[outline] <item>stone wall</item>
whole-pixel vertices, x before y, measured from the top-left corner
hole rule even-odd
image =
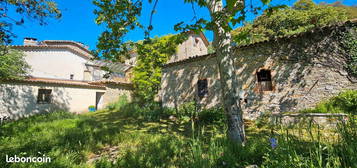
[[[103,105],[104,107],[111,103],[118,101],[120,96],[126,95],[129,101],[132,100],[132,87],[130,86],[123,85],[107,84],[106,87],[106,91],[104,95],[103,96]]]
[[[309,126],[318,126],[324,128],[337,128],[338,124],[341,124],[349,120],[349,117],[347,114],[333,113],[301,113],[299,114],[277,114],[271,115],[269,119],[271,124],[276,125],[281,125],[291,127],[302,125]],[[351,119],[353,119],[353,115],[352,117]]]
[[[357,89],[357,83],[353,82],[354,78],[349,75],[345,68],[347,58],[346,53],[342,47],[339,40],[336,35],[347,28],[345,25],[340,27],[329,27],[322,29],[318,29],[313,32],[304,33],[300,34],[296,37],[286,37],[275,40],[271,40],[237,48],[232,55],[235,61],[237,75],[239,82],[239,89],[241,89],[242,106],[244,110],[244,117],[253,119],[265,112],[271,112],[275,113],[286,112],[294,112],[314,106],[319,102],[337,94],[346,89]],[[207,55],[187,60],[166,65],[163,70],[161,97],[164,106],[172,107],[176,107],[185,102],[196,100],[205,107],[212,107],[220,104],[220,87],[215,55]],[[261,69],[266,69],[271,71],[273,91],[258,91],[257,73]],[[197,80],[208,78],[208,94],[200,101],[197,96]]]

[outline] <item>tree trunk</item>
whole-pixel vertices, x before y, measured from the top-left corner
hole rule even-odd
[[[219,72],[221,86],[222,98],[225,113],[226,113],[228,125],[228,130],[227,134],[228,138],[234,142],[239,143],[244,145],[245,139],[245,132],[242,111],[240,104],[239,95],[239,87],[234,64],[233,56],[231,57],[233,53],[231,42],[231,36],[230,32],[224,29],[222,25],[228,24],[223,17],[217,15],[222,14],[223,6],[222,1],[218,0],[212,0],[209,6],[210,12],[212,19],[215,23],[214,30],[214,36],[213,45],[216,50],[216,56]]]

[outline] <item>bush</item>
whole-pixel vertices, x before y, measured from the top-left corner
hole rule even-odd
[[[357,90],[350,90],[341,93],[337,96],[333,98],[332,99],[331,101],[334,106],[338,108],[343,112],[345,113],[357,115]]]
[[[107,106],[107,109],[113,111],[119,111],[121,107],[122,108],[125,105],[129,103],[128,99],[126,95],[121,95],[123,96],[120,96],[118,100],[116,102],[112,103]]]
[[[217,108],[204,109],[198,113],[199,117],[198,117],[200,122],[207,124],[213,123],[218,124],[224,124],[226,121],[226,116],[224,112],[223,108],[219,107],[215,107]]]
[[[357,115],[357,90],[349,90],[343,92],[336,96],[329,99],[318,104],[317,104],[315,108],[307,109],[300,111],[303,113],[340,113],[353,114]]]
[[[124,95],[120,97],[119,97],[118,101],[111,104],[107,106],[107,110],[116,112],[120,112],[125,117],[130,117],[147,120],[150,121],[157,121],[161,118],[167,117],[172,114],[173,114],[173,110],[168,108],[163,108],[161,107],[161,103],[157,102],[148,102],[144,104],[140,104],[137,102],[129,102],[127,97],[128,96]]]

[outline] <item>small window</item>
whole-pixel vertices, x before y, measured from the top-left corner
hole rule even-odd
[[[272,71],[263,69],[257,72],[257,74],[258,86],[260,91],[272,91],[273,89],[272,84],[271,73],[271,72]]]
[[[198,90],[198,96],[201,100],[207,93],[208,95],[208,80],[206,79],[200,79],[202,80],[198,80],[197,84]]]
[[[195,43],[198,44],[200,40],[198,39],[200,38],[195,38]]]
[[[70,79],[73,80],[74,78],[74,74],[70,74]]]
[[[37,103],[40,104],[47,104],[51,103],[51,96],[52,90],[50,89],[39,89],[38,92]]]

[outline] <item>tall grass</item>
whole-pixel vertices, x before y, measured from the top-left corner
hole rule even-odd
[[[198,105],[194,103],[185,104],[176,110],[160,108],[158,102],[147,105],[131,103],[125,98],[121,98],[118,102],[111,105],[105,110],[85,115],[77,115],[64,112],[57,112],[39,115],[0,125],[0,167],[10,168],[15,167],[27,167],[31,168],[42,167],[93,167],[102,168],[135,167],[180,167],[197,168],[220,167],[236,167],[241,168],[251,165],[267,168],[293,167],[312,168],[339,167],[352,168],[357,167],[357,121],[355,116],[350,116],[348,120],[340,122],[336,129],[326,130],[313,123],[297,125],[296,127],[270,126],[263,120],[256,122],[246,122],[247,132],[247,142],[245,146],[241,146],[229,141],[225,135],[227,127],[224,113],[221,108],[207,109],[200,109]],[[31,163],[21,164],[5,163],[5,154],[10,155],[33,156],[41,156],[45,154],[54,160],[50,163]],[[104,152],[103,148],[110,148],[116,146],[118,152],[113,156]],[[98,161],[88,162],[91,155],[101,155]],[[272,148],[270,141],[274,137],[277,141],[276,147]]]
[[[248,141],[245,147],[236,144],[232,144],[224,135],[226,130],[225,117],[222,109],[218,108],[202,110],[194,103],[187,103],[178,108],[178,111],[171,111],[170,115],[176,115],[178,123],[190,125],[187,129],[190,129],[189,134],[186,139],[173,140],[181,145],[177,151],[173,153],[170,157],[183,159],[168,164],[174,167],[242,167],[250,165],[257,165],[260,167],[304,167],[308,168],[343,167],[356,167],[356,158],[354,152],[357,146],[356,141],[357,136],[356,121],[351,119],[347,122],[341,121],[339,126],[334,130],[324,130],[320,126],[313,123],[302,123],[292,128],[283,126],[275,127],[268,125],[266,121],[259,120],[254,124],[252,123],[248,124]],[[352,94],[353,98],[354,91],[350,92],[348,91],[332,99],[333,105],[340,105],[334,109],[343,109],[341,103],[345,103],[352,100],[345,101],[341,101]],[[276,138],[278,143],[276,148],[273,149],[269,141],[272,138]],[[135,161],[135,165],[149,165],[145,162],[141,162],[139,159]],[[161,167],[166,164],[160,161],[153,165],[157,167]],[[124,164],[127,160],[121,160]],[[151,155],[157,155],[156,153]]]

